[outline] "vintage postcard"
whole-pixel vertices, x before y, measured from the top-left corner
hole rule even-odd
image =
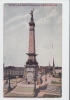
[[[62,3],[4,3],[4,24],[3,45],[4,47],[3,52],[4,50],[3,57],[3,93],[4,97],[11,97],[34,98],[61,98],[62,96]]]

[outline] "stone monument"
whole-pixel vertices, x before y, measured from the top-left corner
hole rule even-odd
[[[35,50],[35,25],[33,17],[33,14],[34,10],[31,10],[31,14],[30,12],[31,18],[29,24],[29,52],[25,54],[29,55],[28,56],[28,59],[25,66],[27,75],[26,76],[28,85],[29,84],[34,83],[34,77],[37,77],[38,73],[39,65],[38,67],[38,62],[36,60],[37,53],[36,55]],[[36,72],[35,73],[35,71],[36,71]]]

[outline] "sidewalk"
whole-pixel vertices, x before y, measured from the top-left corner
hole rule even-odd
[[[52,95],[59,96],[61,95],[57,93],[54,93],[50,92],[50,93],[45,91],[41,92],[43,91],[39,92],[37,97],[43,97],[44,94]]]

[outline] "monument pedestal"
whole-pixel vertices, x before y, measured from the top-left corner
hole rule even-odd
[[[37,78],[38,74],[38,70],[39,66],[35,65],[26,65],[25,68],[26,68],[27,78],[27,83],[30,84],[34,84],[34,76],[36,76]],[[35,73],[35,71],[36,71],[36,72]]]

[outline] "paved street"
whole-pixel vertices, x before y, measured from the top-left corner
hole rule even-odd
[[[58,96],[61,94],[61,87],[59,85],[55,85],[51,84],[51,81],[59,81],[59,77],[58,79],[53,77],[49,74],[46,75],[48,76],[44,75],[42,77],[43,83],[41,84],[46,84],[44,83],[48,84],[46,89],[44,90],[40,90],[40,92],[39,92],[37,97],[41,97],[45,94],[59,95]],[[11,96],[11,95],[16,96],[18,94],[23,95],[21,96],[26,95],[32,95],[33,93],[34,84],[28,84],[30,85],[26,84],[27,83],[23,80],[25,79],[19,79],[17,80],[18,84],[17,82],[17,87],[15,87],[12,91],[7,94],[4,95],[7,96]],[[12,88],[16,85],[16,81],[14,78],[12,81],[11,79],[11,86]],[[5,90],[8,86],[8,84],[4,84],[4,88]],[[40,85],[36,85],[36,88],[40,87],[38,86]],[[45,78],[47,78],[46,82],[45,79]],[[13,81],[14,83],[13,85],[12,83]],[[20,92],[19,93],[19,91],[20,91]],[[31,92],[30,93],[30,91],[31,91]],[[13,94],[14,94],[15,95],[13,95]]]

